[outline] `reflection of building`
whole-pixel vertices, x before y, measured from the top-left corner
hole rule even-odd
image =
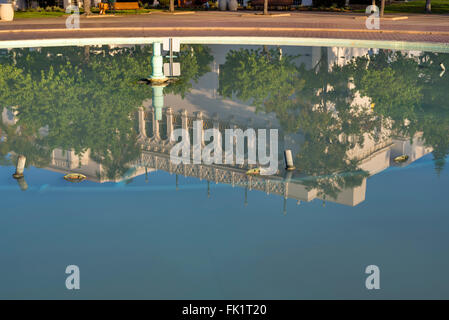
[[[193,120],[196,113],[201,112],[203,118],[230,123],[243,129],[248,127],[248,120],[252,121],[250,127],[275,128],[281,129],[276,119],[272,114],[255,114],[255,108],[235,99],[224,99],[217,94],[220,66],[226,62],[226,55],[229,51],[241,48],[241,46],[225,45],[215,46],[211,47],[214,58],[212,65],[212,71],[206,74],[194,84],[192,90],[183,98],[176,95],[165,95],[166,105],[170,107],[168,112],[170,120],[182,114],[187,118]],[[385,128],[381,128],[377,135],[381,138],[375,141],[369,134],[365,134],[363,148],[359,145],[348,151],[348,158],[360,160],[360,168],[373,175],[384,170],[394,163],[392,160],[396,154],[396,149],[400,140],[391,138],[391,133]],[[265,180],[267,185],[256,189],[263,190],[270,190],[270,183],[279,185],[273,188],[274,193],[304,201],[310,201],[319,197],[317,189],[307,190],[304,185],[294,182],[285,182],[282,176],[259,178]],[[238,175],[244,173],[244,168],[226,168],[226,172],[232,172],[231,177],[215,168],[211,177],[207,168],[203,166],[196,168],[184,168],[187,175],[214,181],[219,177],[223,179],[217,182],[235,184],[238,180],[240,185],[248,187],[251,183],[248,177]],[[148,153],[142,161],[152,163],[156,162],[160,164],[158,168],[166,171],[179,173],[180,168],[176,168],[160,165],[164,162],[164,152],[169,149],[166,141],[167,133],[162,130],[150,139],[151,143],[147,145],[152,150],[151,157]],[[376,49],[344,48],[326,48],[328,66],[337,64],[341,66],[349,62],[355,57],[375,53]],[[299,64],[304,63],[307,68],[312,68],[321,60],[323,52],[321,47],[282,47],[283,54],[300,55],[295,61]],[[366,178],[359,187],[342,190],[334,201],[353,206],[365,200],[366,184]],[[422,149],[422,141],[416,138],[406,151],[417,155],[410,157],[409,163],[431,151],[430,148]],[[298,135],[288,135],[280,144],[280,154],[284,149],[282,145],[296,152],[302,138]],[[166,116],[160,123],[154,124],[151,108],[145,116],[149,122],[146,130],[148,133],[148,126],[159,131],[160,127],[176,126],[176,120],[172,125]],[[352,105],[370,106],[370,99],[357,94]]]
[[[145,173],[145,168],[135,168],[132,170],[125,176],[118,179],[108,179],[102,164],[95,161],[90,157],[90,150],[88,150],[81,155],[77,155],[72,149],[68,151],[59,149],[54,149],[51,155],[51,162],[46,169],[57,172],[60,172],[65,174],[74,172],[84,174],[88,180],[101,183],[113,181],[114,182],[118,182],[122,180],[127,180]]]
[[[100,183],[112,181],[117,182],[122,180],[126,180],[145,173],[145,168],[135,168],[125,176],[118,179],[109,179],[106,177],[105,170],[101,164],[93,160],[90,155],[90,150],[88,150],[81,155],[77,155],[74,150],[64,150],[57,148],[52,151],[50,163],[46,169],[66,174],[74,172],[84,174],[87,178],[89,180]],[[2,123],[9,126],[16,124],[18,120],[16,116],[17,112],[13,112],[5,107],[2,112]],[[42,135],[46,135],[49,128],[41,128],[38,132]],[[0,130],[0,142],[4,140]],[[151,171],[151,168],[146,171]]]
[[[14,112],[7,108],[4,108],[2,112],[2,122],[6,125],[12,125],[16,124],[17,120],[18,120],[15,115],[16,115],[16,112]]]
[[[288,178],[282,168],[283,164],[281,160],[279,174],[272,176],[260,176],[252,177],[245,175],[249,166],[211,165],[201,165],[187,164],[174,165],[170,162],[169,153],[172,145],[169,140],[170,133],[174,128],[183,127],[191,131],[194,119],[203,119],[205,129],[215,127],[221,131],[227,128],[233,128],[237,127],[243,130],[250,126],[241,122],[227,118],[220,120],[217,115],[212,119],[206,117],[200,112],[191,115],[185,110],[174,112],[169,106],[163,114],[162,121],[155,121],[154,113],[151,109],[147,111],[141,109],[138,116],[139,122],[140,137],[143,147],[140,161],[135,164],[139,167],[146,167],[166,171],[170,173],[198,178],[218,183],[223,183],[242,187],[249,190],[257,190],[281,196],[307,202],[316,199],[323,199],[317,189],[308,189],[301,182],[302,176]],[[376,141],[367,134],[366,135],[363,147],[358,146],[348,151],[349,159],[358,159],[360,163],[359,167],[373,175],[386,169],[393,163],[391,159],[395,156],[396,148],[402,141],[385,134],[385,138]],[[325,199],[345,205],[354,206],[364,201],[366,190],[366,179],[364,179],[360,186],[344,189],[339,193],[336,199]],[[432,150],[424,147],[418,135],[404,150],[411,153],[410,162],[418,159]],[[282,144],[280,143],[279,153],[282,154]]]
[[[409,159],[404,163],[400,165],[405,166],[431,152],[432,148],[425,146],[421,138],[423,133],[417,133],[412,139],[405,137],[396,137],[393,139],[394,143],[391,150],[391,160],[398,156],[403,155],[408,155]],[[391,165],[398,165],[392,161],[391,161]]]
[[[310,201],[322,197],[318,189],[306,188],[301,176],[288,177],[281,169],[278,175],[250,177],[245,174],[249,166],[245,165],[174,165],[170,162],[169,153],[172,145],[168,138],[175,128],[186,128],[191,130],[194,119],[203,119],[205,129],[215,127],[221,130],[228,128],[263,128],[267,129],[274,128],[281,129],[275,116],[271,114],[255,114],[255,108],[236,99],[223,99],[217,92],[220,67],[225,61],[227,52],[241,46],[211,46],[214,58],[212,65],[212,71],[204,75],[183,98],[178,95],[169,94],[162,97],[162,94],[153,96],[154,101],[146,101],[138,114],[139,132],[139,140],[142,146],[141,156],[134,164],[134,170],[120,180],[131,178],[153,170],[163,170],[174,174],[195,177],[209,181],[237,186],[250,190],[257,190],[303,201]],[[409,138],[392,137],[386,128],[380,128],[378,134],[382,137],[377,141],[366,133],[363,148],[359,145],[348,151],[348,158],[360,160],[360,168],[372,175],[379,173],[395,163],[391,160],[398,155],[405,154],[409,155],[409,160],[405,165],[418,159],[432,150],[424,146],[418,133],[411,142]],[[76,172],[86,175],[88,179],[99,183],[108,181],[103,166],[91,159],[89,151],[81,156],[76,155],[73,151],[56,149],[52,153],[51,162],[46,169],[63,173]],[[307,68],[312,68],[321,59],[322,51],[320,47],[282,47],[283,54],[302,55],[294,61],[306,64]],[[350,206],[354,206],[364,201],[366,190],[366,178],[359,186],[341,190],[336,199],[325,199]],[[335,63],[342,66],[354,57],[367,54],[369,50],[353,48],[346,49],[338,48],[326,48],[329,66]],[[297,153],[303,138],[299,135],[289,135],[284,138],[280,131],[279,152],[280,156],[286,147]],[[17,121],[14,114],[5,109],[2,114],[2,119],[5,124],[12,125]],[[353,103],[359,105],[370,105],[370,99],[357,96]],[[161,111],[160,117],[156,117],[155,113],[151,106],[163,106],[156,111]],[[154,98],[165,98],[164,102],[158,101]],[[342,135],[340,139],[352,139]],[[282,168],[284,162],[280,161]]]

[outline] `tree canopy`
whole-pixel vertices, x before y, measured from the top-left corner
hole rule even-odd
[[[138,83],[139,80],[151,74],[151,46],[122,47],[67,47],[28,49],[12,49],[0,57],[0,95],[1,107],[10,107],[17,112],[18,121],[14,127],[20,129],[16,135],[11,135],[7,141],[9,150],[4,152],[17,151],[18,141],[27,141],[46,150],[58,148],[65,150],[74,150],[78,155],[90,149],[93,158],[100,162],[110,163],[114,168],[111,172],[123,173],[127,168],[117,169],[119,159],[122,166],[132,160],[131,154],[137,157],[137,153],[130,150],[130,146],[137,148],[134,122],[134,114],[143,101],[152,97],[151,86]],[[166,92],[183,95],[191,88],[191,81],[197,81],[208,69],[211,57],[209,48],[199,45],[183,45],[179,54],[183,72],[179,80],[166,88]],[[44,137],[39,132],[40,128],[48,128]],[[2,149],[7,149],[3,144]]]

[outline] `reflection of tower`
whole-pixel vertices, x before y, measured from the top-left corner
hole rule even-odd
[[[167,85],[163,83],[159,84],[153,84],[151,85],[152,89],[152,103],[154,108],[155,116],[155,120],[162,120],[162,110],[164,106],[164,87]]]
[[[166,76],[164,75],[163,70],[163,58],[161,54],[161,43],[157,42],[153,42],[153,52],[151,60],[152,68],[152,73],[149,80],[152,82],[164,82],[168,80]]]
[[[151,81],[152,93],[152,98],[153,106],[155,110],[155,120],[160,121],[162,118],[162,109],[164,106],[164,102],[163,89],[166,85],[165,83],[168,79],[163,72],[163,58],[161,54],[161,42],[153,42],[153,50],[151,59],[152,69],[152,73],[149,79]]]

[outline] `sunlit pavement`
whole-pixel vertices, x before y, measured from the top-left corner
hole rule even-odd
[[[381,19],[379,30],[367,30],[363,14],[296,12],[271,12],[275,15],[289,13],[289,16],[266,16],[256,15],[249,11],[227,12],[210,11],[174,15],[163,12],[138,15],[123,15],[100,17],[96,16],[88,17],[80,16],[80,29],[66,29],[66,17],[33,19],[27,18],[17,19],[12,22],[0,22],[0,40],[39,39],[73,38],[88,37],[138,37],[161,36],[241,36],[302,37],[373,40],[408,41],[444,43],[449,43],[449,15],[406,15],[407,19],[393,20],[394,17],[403,17],[404,15],[386,15],[385,19]]]

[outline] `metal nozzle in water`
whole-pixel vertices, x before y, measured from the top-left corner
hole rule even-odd
[[[291,150],[289,149],[288,149],[284,151],[284,155],[286,166],[286,170],[291,171],[296,169],[293,163],[293,159]]]
[[[22,155],[19,155],[16,168],[16,172],[12,175],[15,179],[19,179],[23,177],[24,175],[24,170],[26,162],[26,157]]]

